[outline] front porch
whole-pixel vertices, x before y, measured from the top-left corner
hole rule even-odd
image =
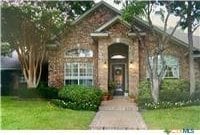
[[[93,39],[97,46],[98,68],[97,78],[98,86],[106,92],[108,92],[108,88],[110,83],[115,82],[117,87],[115,90],[114,95],[124,95],[124,91],[128,91],[129,95],[135,96],[137,95],[137,91],[139,80],[139,43],[135,33],[133,32],[132,32],[130,24],[125,21],[119,16],[118,16],[113,19],[109,21],[92,33],[90,35]],[[142,36],[146,34],[141,32]]]
[[[108,92],[109,83],[114,82],[117,84],[117,88],[115,90],[114,95],[124,95],[124,91],[128,91],[129,95],[137,96],[137,91],[139,80],[139,56],[138,51],[139,53],[138,46],[138,42],[136,39],[128,38],[114,38],[110,39],[110,37],[106,37],[108,38],[99,38],[98,41],[98,84],[100,88],[104,90],[104,92]]]

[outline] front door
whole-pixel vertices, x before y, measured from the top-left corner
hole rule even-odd
[[[115,82],[116,86],[114,93],[114,95],[124,95],[125,87],[125,65],[123,64],[113,64],[112,67],[112,81]]]

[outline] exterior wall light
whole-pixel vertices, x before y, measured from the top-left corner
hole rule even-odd
[[[129,67],[132,68],[133,68],[133,61],[130,61],[130,63]]]
[[[104,63],[103,67],[106,68],[107,68],[107,62],[105,60]]]

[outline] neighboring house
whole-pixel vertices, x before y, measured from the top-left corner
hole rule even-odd
[[[10,56],[1,56],[1,68],[0,66],[1,72],[1,94],[4,95],[16,94],[18,87],[25,84],[26,82],[24,77],[20,69],[20,65],[18,59],[16,51],[13,51]]]
[[[23,74],[21,69],[19,59],[18,61],[18,56],[16,51],[14,51],[8,56],[1,56],[1,64],[0,68],[1,72],[1,95],[16,95],[19,89],[23,87],[27,87],[26,79],[25,78]],[[47,82],[48,76],[48,69],[46,62],[47,64],[46,60],[43,65],[43,68],[41,77],[41,81],[43,82]]]
[[[114,81],[117,82],[117,88],[115,92],[116,95],[123,95],[124,91],[128,89],[129,94],[136,95],[138,91],[138,87],[139,81],[146,79],[148,76],[145,61],[145,54],[137,39],[136,34],[131,29],[131,25],[122,19],[120,11],[111,6],[105,2],[102,1],[98,3],[91,9],[85,13],[76,20],[74,22],[67,34],[62,34],[60,38],[60,44],[51,48],[49,51],[49,65],[48,82],[49,86],[63,87],[64,85],[73,84],[94,85],[102,88],[104,92],[108,92],[108,84]],[[164,78],[183,79],[189,79],[189,71],[188,52],[187,48],[188,44],[183,41],[181,41],[174,36],[170,41],[169,46],[164,53],[166,58],[167,68]],[[149,31],[147,25],[142,21],[136,20],[135,25],[140,29],[146,43],[153,48],[155,43],[152,36]],[[195,54],[195,71],[197,80],[200,80],[200,65],[199,50],[194,48]],[[158,30],[158,32],[163,33]]]

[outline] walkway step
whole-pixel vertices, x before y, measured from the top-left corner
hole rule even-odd
[[[99,129],[103,130],[110,129],[115,129],[128,130],[133,129],[131,130],[143,129],[147,129],[147,127],[142,118],[142,117],[138,111],[138,109],[135,103],[128,100],[124,98],[118,98],[118,97],[111,100],[102,102],[98,112],[97,112],[95,117],[90,125],[90,129]]]
[[[139,108],[135,108],[134,106],[126,106],[128,107],[124,106],[118,106],[114,107],[116,106],[111,107],[101,106],[103,107],[99,107],[99,111],[137,111],[138,109]]]

